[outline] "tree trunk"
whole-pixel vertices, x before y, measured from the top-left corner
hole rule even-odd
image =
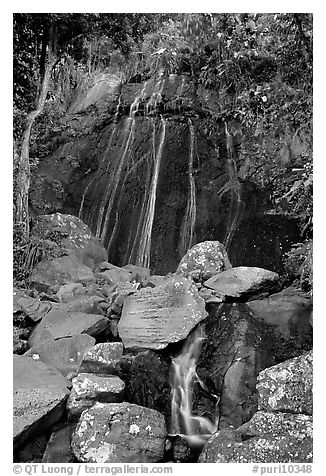
[[[15,214],[14,218],[15,224],[21,228],[21,233],[27,238],[29,234],[29,222],[28,199],[30,180],[29,146],[32,127],[36,118],[43,112],[44,107],[51,76],[51,72],[56,61],[56,59],[51,50],[46,65],[40,93],[37,103],[36,109],[28,114],[25,128],[23,134],[22,143],[16,180],[16,185],[17,191],[15,203]]]

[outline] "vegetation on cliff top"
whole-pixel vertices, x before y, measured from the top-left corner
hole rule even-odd
[[[99,72],[115,69],[123,73],[126,82],[137,75],[142,80],[156,75],[173,73],[190,75],[198,87],[213,93],[218,92],[219,107],[213,111],[214,119],[229,124],[229,140],[240,144],[238,178],[250,180],[265,188],[270,188],[275,211],[300,219],[304,236],[311,236],[312,220],[312,14],[211,14],[14,14],[14,123],[15,155],[14,168],[15,229],[28,241],[28,193],[30,176],[45,153],[43,140],[55,120],[64,114],[78,82]]]

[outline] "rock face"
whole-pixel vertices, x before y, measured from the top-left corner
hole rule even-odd
[[[297,291],[295,292],[289,288],[263,299],[250,301],[248,306],[256,319],[269,325],[276,337],[277,345],[275,346],[276,354],[276,363],[301,355],[303,352],[311,350],[313,335],[311,322],[312,310],[311,301],[305,296],[300,295]]]
[[[186,277],[190,277],[196,281],[204,281],[221,272],[233,268],[229,261],[225,247],[218,241],[206,241],[197,244],[190,249],[182,259],[179,264],[176,272],[182,274]]]
[[[220,396],[219,408],[220,428],[232,426],[237,427],[249,420],[257,410],[257,402],[258,396],[256,388],[256,380],[259,372],[266,367],[274,364],[273,358],[270,346],[271,341],[266,327],[253,319],[247,306],[243,303],[225,304],[215,305],[210,309],[209,317],[200,325],[205,329],[203,334],[207,336],[203,343],[201,355],[197,367],[198,374],[202,381],[211,389],[211,393]],[[216,401],[207,399],[207,395],[199,393],[195,410],[197,414],[209,414],[211,422],[216,420]]]
[[[18,312],[22,312],[35,322],[39,322],[47,313],[51,308],[51,304],[48,302],[43,302],[38,298],[34,298],[29,296],[25,296],[22,292],[21,294],[18,290],[14,292],[13,299],[14,313]]]
[[[108,342],[106,343],[100,343],[89,349],[84,355],[81,362],[79,371],[84,373],[105,374],[116,374],[120,369],[120,362],[122,357],[123,351],[123,344],[119,342]]]
[[[204,286],[214,290],[216,294],[225,299],[230,298],[233,300],[239,300],[246,301],[269,294],[277,289],[279,282],[279,274],[261,268],[240,266],[220,273],[204,282]]]
[[[70,446],[71,442],[71,437],[74,425],[75,424],[71,424],[64,427],[52,433],[48,443],[42,459],[42,463],[70,463],[75,461],[73,453]]]
[[[76,257],[72,256],[64,256],[50,260],[43,260],[36,266],[28,279],[29,285],[33,288],[41,292],[49,292],[53,287],[70,283],[87,283],[95,281],[95,277],[91,269],[87,266],[78,261]]]
[[[138,353],[132,360],[123,377],[126,383],[125,398],[132,403],[149,408],[154,409],[162,413],[169,418],[171,407],[171,391],[169,374],[170,368],[170,360],[149,349],[148,351]]]
[[[165,439],[167,434],[164,417],[157,411],[124,402],[119,404],[96,403],[92,408],[83,412],[72,438],[72,449],[79,462],[102,463],[144,462],[152,463],[161,461],[164,455]]]
[[[114,403],[122,401],[125,385],[123,381],[119,377],[113,376],[100,376],[92,374],[82,373],[75,377],[72,381],[73,388],[68,398],[67,407],[70,417],[73,418],[79,417],[83,411],[92,406],[96,402]]]
[[[129,297],[125,300],[121,318],[118,325],[119,334],[126,349],[134,348],[142,349],[164,349],[169,343],[177,342],[186,338],[189,333],[195,326],[207,316],[205,309],[204,301],[199,297],[197,289],[190,280],[179,276],[175,276],[167,280],[165,285],[154,288],[144,288]]]
[[[24,354],[26,357],[30,357],[36,360],[40,360],[44,363],[50,365],[58,370],[60,373],[66,377],[72,372],[78,372],[79,367],[84,355],[95,343],[95,339],[86,333],[53,341],[48,341],[35,345]]]
[[[31,347],[44,341],[68,337],[84,333],[93,336],[100,334],[108,325],[108,319],[102,315],[88,314],[80,312],[65,312],[54,310],[53,308],[33,330],[29,338],[29,344]]]
[[[302,413],[312,415],[313,397],[312,391],[313,381],[313,370],[312,366],[313,356],[312,351],[303,355],[281,363],[277,365],[264,370],[259,374],[257,384],[257,389],[259,393],[259,400],[258,404],[260,410],[289,412],[296,413]]]
[[[89,227],[82,222],[78,217],[71,215],[56,213],[56,214],[39,216],[33,228],[33,234],[47,239],[52,234],[58,234],[62,236],[60,246],[70,257],[74,257],[82,264],[93,269],[102,262],[107,259],[107,253],[100,241],[92,235]]]
[[[235,430],[231,429],[226,429],[221,431],[212,437],[205,447],[199,459],[200,463],[312,463],[312,417],[307,415],[296,415],[289,413],[257,412],[250,421]]]
[[[50,427],[54,423],[59,420],[63,414],[70,384],[58,371],[40,362],[27,357],[14,355],[13,359],[13,408],[14,428],[13,433],[14,441],[14,445],[18,446],[26,440]]]

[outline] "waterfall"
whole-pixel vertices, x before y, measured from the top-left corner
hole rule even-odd
[[[192,411],[192,400],[194,384],[198,383],[206,392],[210,392],[197,374],[196,367],[201,351],[201,346],[204,338],[199,327],[188,337],[179,356],[173,359],[172,363],[173,375],[172,383],[171,420],[171,426],[170,435],[174,436],[178,435],[182,437],[192,446],[202,446],[218,428],[219,418],[213,423],[204,417],[194,415]],[[216,401],[217,406],[219,402],[219,398],[215,394]]]
[[[109,166],[110,162],[108,159],[108,155],[110,150],[113,138],[116,132],[119,112],[121,101],[121,96],[119,96],[119,98],[114,117],[113,124],[113,128],[109,138],[108,144],[102,158],[102,166],[105,166],[105,161],[106,163],[106,171],[108,171]],[[99,210],[99,214],[98,214],[96,231],[95,235],[98,239],[99,238],[101,234],[101,225],[103,218],[105,206],[105,196],[102,200]]]
[[[123,148],[121,156],[119,160],[116,164],[116,166],[112,173],[112,179],[109,183],[101,207],[102,213],[99,214],[97,229],[98,230],[97,237],[104,239],[106,235],[116,195],[117,190],[120,180],[123,167],[130,147],[133,141],[135,128],[135,117],[138,111],[139,105],[146,87],[146,81],[140,93],[135,99],[130,108],[129,116],[126,121],[126,127],[125,127]],[[106,215],[103,223],[104,211],[106,206]]]
[[[161,131],[158,148],[156,153],[155,146],[155,124],[153,120],[153,133],[152,137],[153,149],[153,169],[150,187],[147,201],[144,196],[140,219],[129,261],[134,261],[134,264],[141,266],[150,267],[151,240],[152,236],[152,232],[155,210],[156,196],[159,172],[165,137],[166,127],[166,122],[161,115]]]
[[[242,205],[241,188],[241,184],[238,179],[236,163],[233,156],[233,150],[232,137],[228,130],[226,122],[225,127],[227,150],[227,157],[226,164],[227,172],[229,180],[225,187],[220,191],[220,196],[227,190],[229,190],[231,194],[231,200],[229,210],[227,228],[226,227],[227,232],[224,240],[224,244],[228,252],[235,231],[239,223],[241,212]]]
[[[180,255],[183,256],[192,245],[196,220],[196,193],[195,180],[193,174],[194,149],[195,141],[195,134],[194,127],[190,118],[189,117],[188,121],[190,133],[190,139],[189,162],[188,168],[189,184],[189,191],[186,211],[184,216],[179,247],[180,251]]]

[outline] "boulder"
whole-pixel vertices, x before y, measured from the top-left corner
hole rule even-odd
[[[36,323],[42,319],[47,313],[51,308],[51,302],[42,302],[39,298],[35,298],[28,296],[24,296],[14,293],[14,312],[22,312],[27,315],[30,319]]]
[[[69,414],[72,419],[76,418],[78,419],[82,412],[93,405],[98,401],[108,403],[122,402],[124,392],[125,384],[119,377],[110,375],[105,376],[101,376],[85,373],[81,373],[72,379],[72,383],[73,387],[67,401],[67,407]]]
[[[13,355],[13,422],[14,428],[13,432],[14,446],[18,446],[28,439],[50,428],[54,423],[60,419],[63,414],[70,384],[57,370],[50,367],[41,362],[22,356]]]
[[[312,417],[307,415],[296,415],[289,413],[257,412],[250,421],[235,430],[233,429],[226,429],[222,430],[213,436],[206,445],[201,454],[199,460],[200,463],[311,463],[313,447],[312,442]]]
[[[201,355],[197,365],[197,372],[201,380],[211,392],[211,398],[197,386],[194,399],[195,403],[194,408],[196,414],[207,415],[212,422],[219,416],[220,428],[233,426],[238,427],[250,419],[257,410],[258,394],[256,388],[257,375],[265,368],[274,364],[272,348],[273,342],[270,337],[267,326],[253,319],[247,305],[243,303],[224,303],[211,306],[209,315],[202,324],[204,339],[201,350]],[[216,400],[213,395],[220,396],[219,410],[216,409]]]
[[[71,463],[75,461],[74,455],[71,449],[71,439],[72,433],[75,427],[75,424],[70,424],[52,433],[48,442],[42,459],[42,463]]]
[[[220,273],[212,277],[204,282],[204,286],[213,290],[214,290],[216,295],[226,300],[228,299],[246,301],[268,295],[274,291],[278,290],[279,282],[279,275],[274,272],[260,268],[254,267],[248,267],[242,266],[240,267],[236,267]]]
[[[70,283],[60,287],[56,294],[57,297],[59,302],[68,302],[74,299],[76,295],[80,295],[84,292],[84,288],[82,284],[80,283]]]
[[[98,273],[97,272],[97,277],[105,282],[110,285],[115,285],[119,283],[127,282],[131,282],[134,278],[133,274],[130,270],[122,268],[115,267],[115,268]]]
[[[86,283],[95,281],[95,277],[91,269],[87,266],[78,261],[76,257],[72,256],[64,256],[50,260],[45,259],[39,262],[33,270],[28,280],[29,286],[41,292],[50,292],[55,287],[70,283]]]
[[[63,303],[52,303],[52,309],[62,312],[80,312],[88,314],[101,314],[102,310],[99,304],[101,298],[97,296],[82,296],[76,297],[69,302]]]
[[[114,463],[137,462],[155,463],[161,461],[164,455],[165,441],[167,433],[163,415],[154,410],[125,402],[116,404],[104,403],[97,403],[89,409],[83,412],[72,437],[72,449],[78,461],[88,463]]]
[[[80,365],[79,371],[84,373],[105,374],[116,374],[120,369],[120,363],[123,352],[123,344],[120,342],[108,342],[104,343],[100,343],[89,349],[83,356]]]
[[[81,219],[75,216],[58,213],[54,213],[56,214],[39,216],[33,228],[33,234],[44,238],[48,238],[55,234],[61,235],[60,246],[70,257],[74,257],[81,263],[94,270],[101,262],[107,259],[107,253],[100,240],[92,236],[91,232],[88,226],[83,223]]]
[[[139,353],[133,357],[130,363],[125,370],[125,374],[122,377],[126,384],[125,395],[125,399],[130,402],[138,405],[157,410],[166,416],[170,416],[171,406],[170,365],[170,359],[165,358],[154,351],[149,350]],[[124,362],[122,362],[122,369],[124,366]]]
[[[96,336],[106,329],[109,322],[107,318],[101,315],[89,314],[78,312],[64,312],[53,309],[45,316],[40,323],[35,326],[30,335],[28,340],[30,347],[48,340],[50,340],[74,336],[80,334],[88,334],[91,336]]]
[[[232,266],[228,258],[224,245],[217,241],[206,241],[197,244],[190,249],[182,259],[179,264],[176,272],[182,274],[186,277],[192,278],[196,281],[203,281],[208,279],[220,272],[230,269]]]
[[[74,336],[51,341],[51,340],[37,344],[27,351],[24,355],[32,358],[35,360],[40,360],[44,363],[50,365],[58,370],[63,375],[66,377],[72,372],[78,372],[79,367],[84,355],[95,343],[95,339],[86,333]]]
[[[268,411],[278,411],[296,413],[304,413],[312,416],[313,398],[313,394],[312,390],[313,382],[313,353],[310,351],[303,355],[286,361],[264,370],[259,374],[257,382],[257,388],[259,396],[258,403],[258,409]]]
[[[276,351],[276,363],[301,355],[303,352],[311,350],[313,341],[312,322],[311,324],[312,314],[312,305],[310,300],[306,297],[298,293],[294,293],[289,289],[272,295],[264,299],[255,300],[248,302],[248,306],[256,319],[269,325],[276,338],[277,344]]]
[[[198,295],[197,289],[190,280],[183,277],[174,276],[166,281],[165,285],[153,288],[146,287],[136,292],[125,300],[121,317],[118,325],[119,335],[126,349],[134,348],[143,349],[164,349],[169,343],[178,342],[186,338],[192,329],[207,316],[204,302]]]

